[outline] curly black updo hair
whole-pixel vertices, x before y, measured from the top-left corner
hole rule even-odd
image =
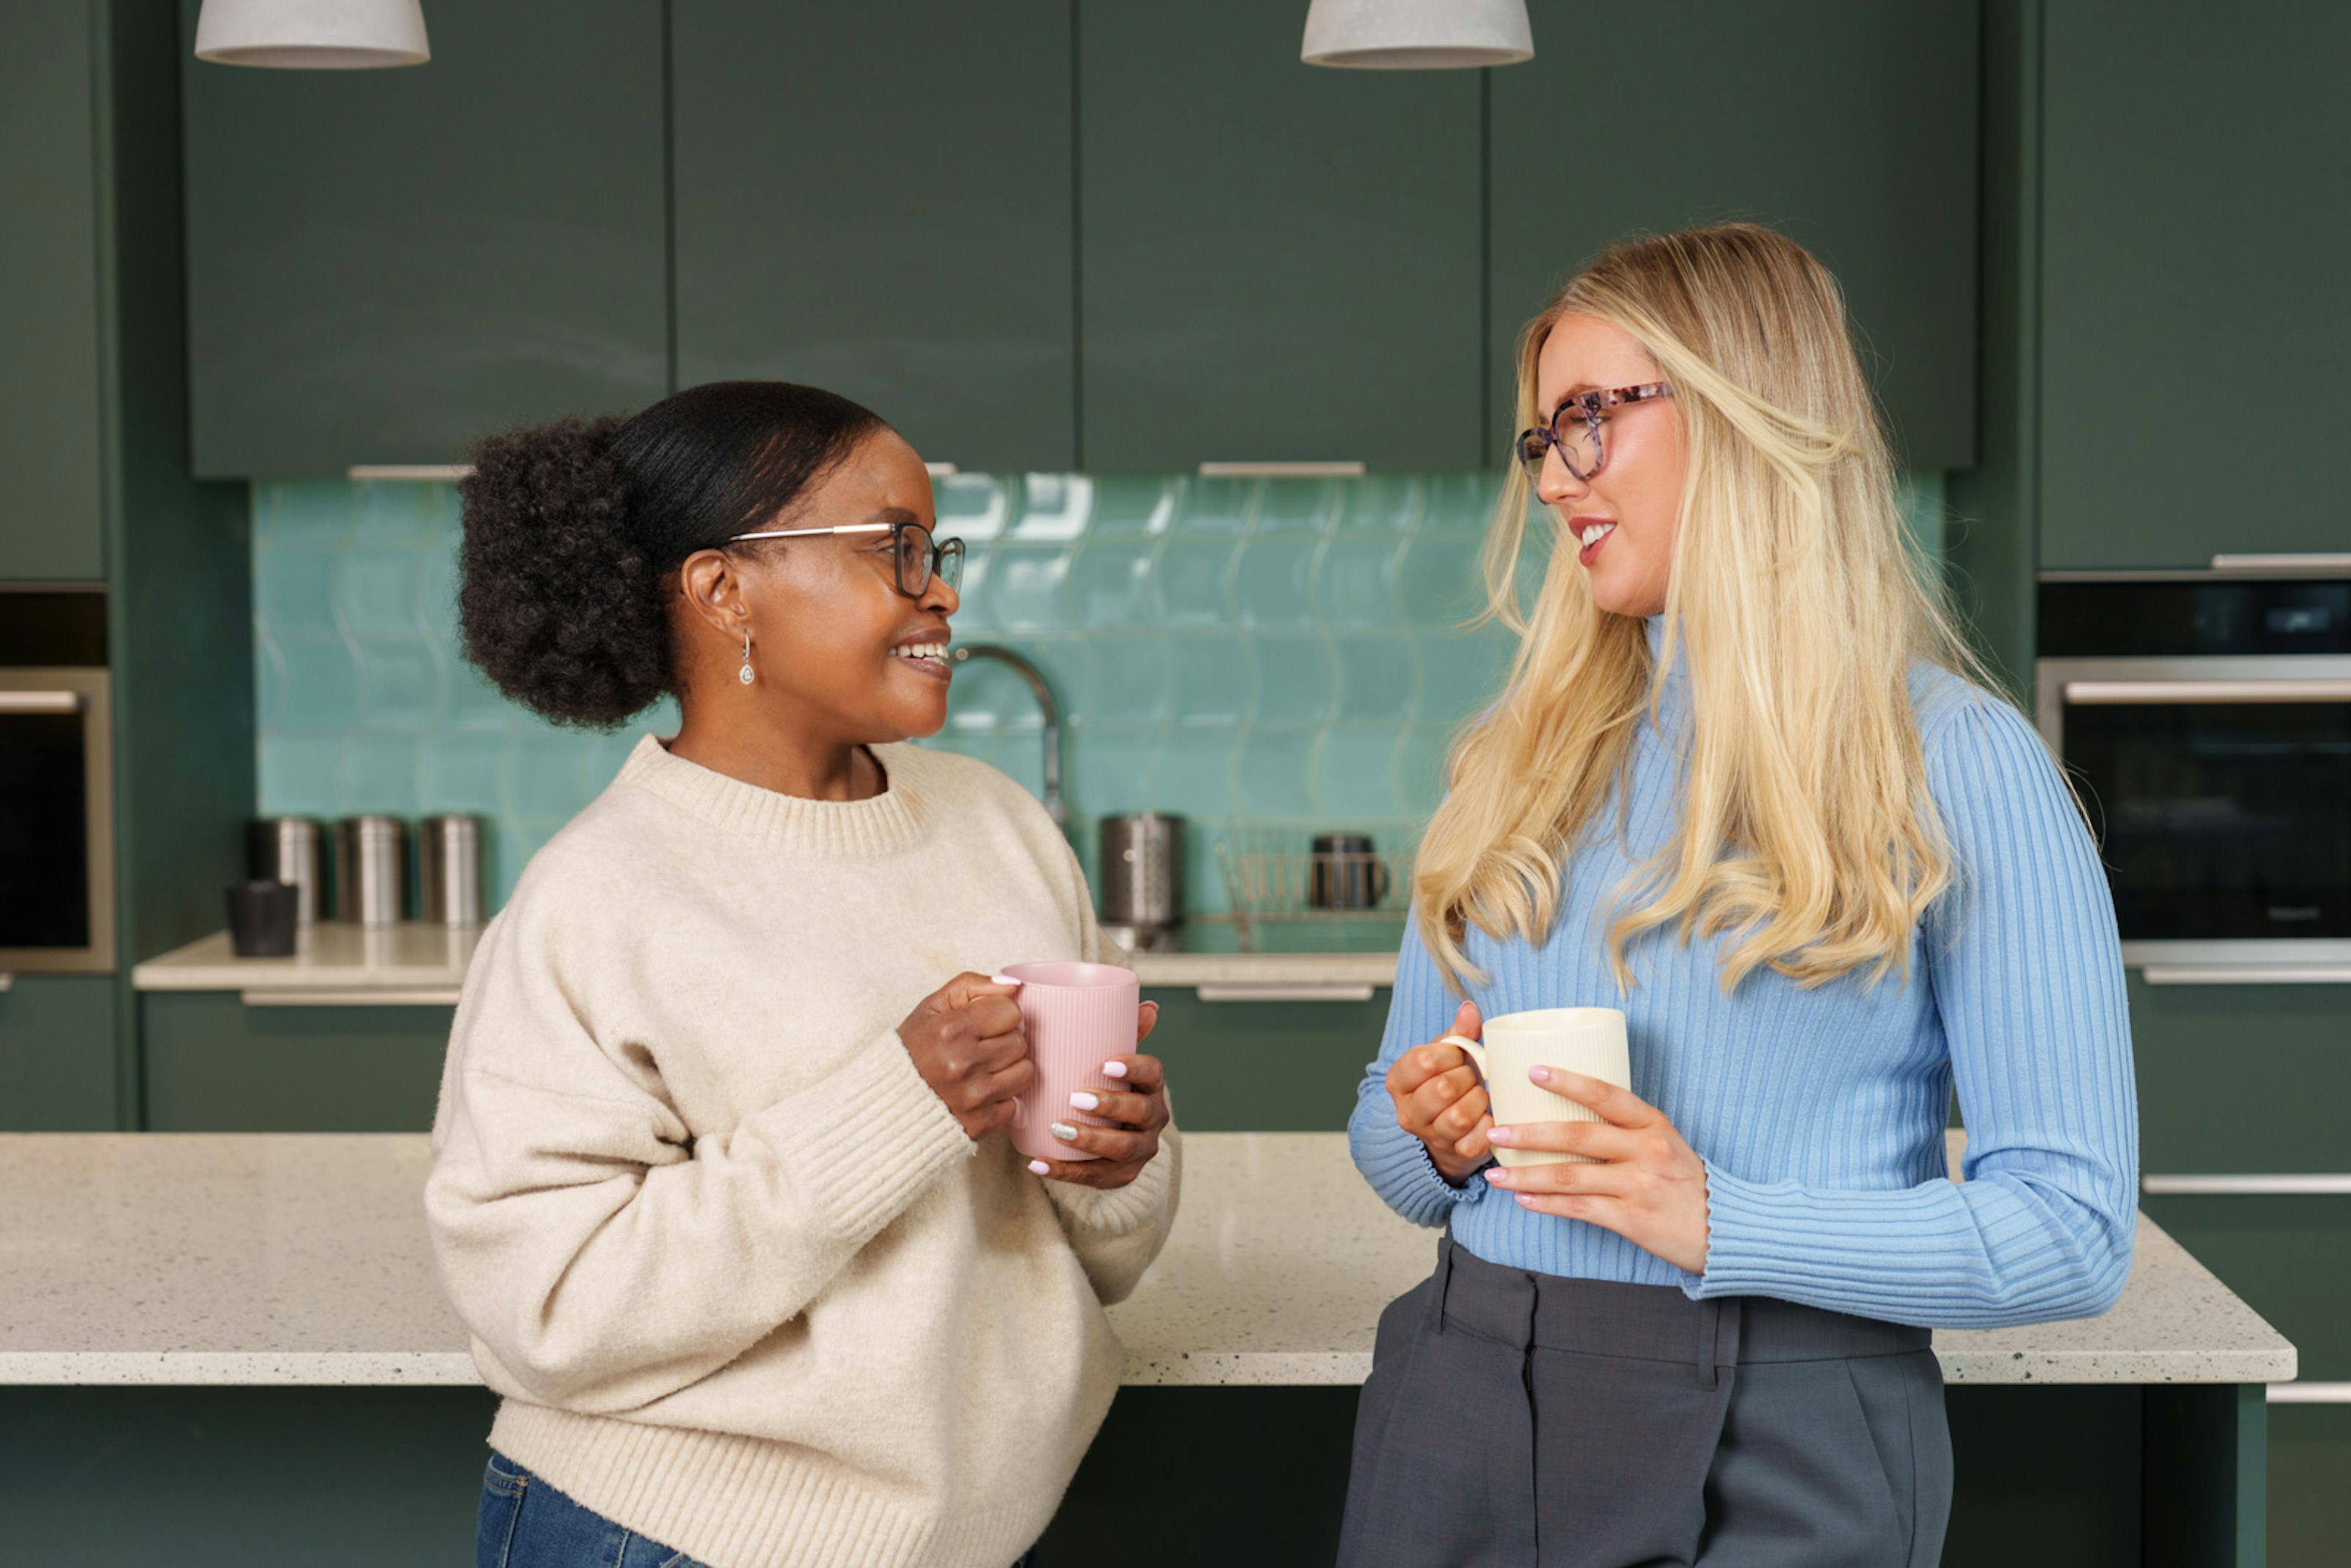
[[[474,472],[460,483],[463,518],[458,607],[464,653],[507,695],[559,724],[610,729],[679,687],[665,580],[689,556],[778,516],[884,422],[865,407],[820,389],[783,382],[729,381],[686,389],[628,418],[568,419],[485,438],[473,448]]]

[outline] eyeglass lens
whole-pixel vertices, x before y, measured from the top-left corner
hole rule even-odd
[[[1519,453],[1531,477],[1539,481],[1548,448],[1557,445],[1569,468],[1578,478],[1589,479],[1597,473],[1603,453],[1596,423],[1577,405],[1569,404],[1559,411],[1550,426],[1531,429],[1521,437]]]
[[[897,582],[901,591],[910,597],[918,597],[927,590],[935,571],[950,587],[958,586],[964,554],[964,541],[954,538],[934,543],[930,535],[918,526],[901,522],[895,529]]]

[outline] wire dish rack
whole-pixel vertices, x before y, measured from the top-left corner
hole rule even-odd
[[[1245,831],[1220,837],[1215,844],[1216,858],[1227,888],[1230,919],[1241,952],[1256,951],[1263,925],[1291,922],[1395,921],[1406,912],[1409,903],[1410,855],[1403,852],[1311,852],[1302,835]]]

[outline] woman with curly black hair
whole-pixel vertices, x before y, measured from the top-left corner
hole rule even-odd
[[[437,1108],[426,1208],[441,1273],[486,1384],[501,1395],[478,1522],[485,1568],[706,1563],[715,1568],[810,1568],[830,1564],[1004,1568],[1041,1532],[1111,1401],[1122,1359],[1102,1308],[1128,1292],[1165,1240],[1176,1201],[1179,1149],[1153,1056],[1121,1056],[1081,1104],[1109,1126],[1055,1125],[1081,1160],[1023,1162],[1003,1132],[1031,1075],[1011,987],[987,978],[1012,961],[1101,956],[1083,877],[1054,823],[1020,787],[979,762],[904,744],[943,725],[960,542],[936,539],[929,476],[909,444],[866,409],[810,387],[738,382],[688,389],[628,420],[569,421],[484,441],[465,486],[460,611],[467,655],[508,695],[559,723],[611,727],[674,693],[683,716],[674,737],[642,737],[610,788],[541,849],[480,941],[457,1012]]]

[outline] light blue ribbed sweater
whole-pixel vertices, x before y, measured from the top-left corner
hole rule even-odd
[[[2116,1301],[2129,1269],[2136,1213],[2137,1119],[2124,981],[2110,895],[2087,831],[2039,738],[2013,707],[1948,673],[1920,664],[1909,682],[1932,790],[1958,858],[1959,883],[1931,907],[1912,937],[1908,983],[1891,974],[1872,989],[1852,974],[1807,990],[1768,968],[1752,971],[1728,999],[1718,984],[1725,936],[1681,946],[1675,926],[1646,933],[1627,952],[1637,985],[1620,998],[1602,950],[1610,891],[1673,831],[1687,673],[1671,671],[1656,725],[1641,724],[1631,761],[1629,816],[1620,842],[1613,792],[1567,864],[1561,915],[1541,946],[1469,931],[1466,952],[1489,978],[1469,994],[1484,1016],[1577,1004],[1622,1007],[1627,1016],[1634,1092],[1662,1110],[1708,1166],[1710,1244],[1703,1275],[1687,1273],[1595,1225],[1529,1212],[1478,1177],[1455,1189],[1398,1124],[1383,1080],[1400,1053],[1447,1032],[1458,1004],[1414,930],[1406,933],[1382,1049],[1362,1083],[1349,1131],[1355,1162],[1385,1202],[1416,1224],[1450,1225],[1456,1242],[1489,1262],[1557,1275],[1677,1286],[1694,1299],[1757,1294],[1883,1320],[1931,1326],[1985,1327],[2097,1314]],[[1954,1086],[1970,1132],[1962,1186],[1947,1180],[1944,1131]],[[1656,655],[1663,618],[1651,618],[1648,639]]]

